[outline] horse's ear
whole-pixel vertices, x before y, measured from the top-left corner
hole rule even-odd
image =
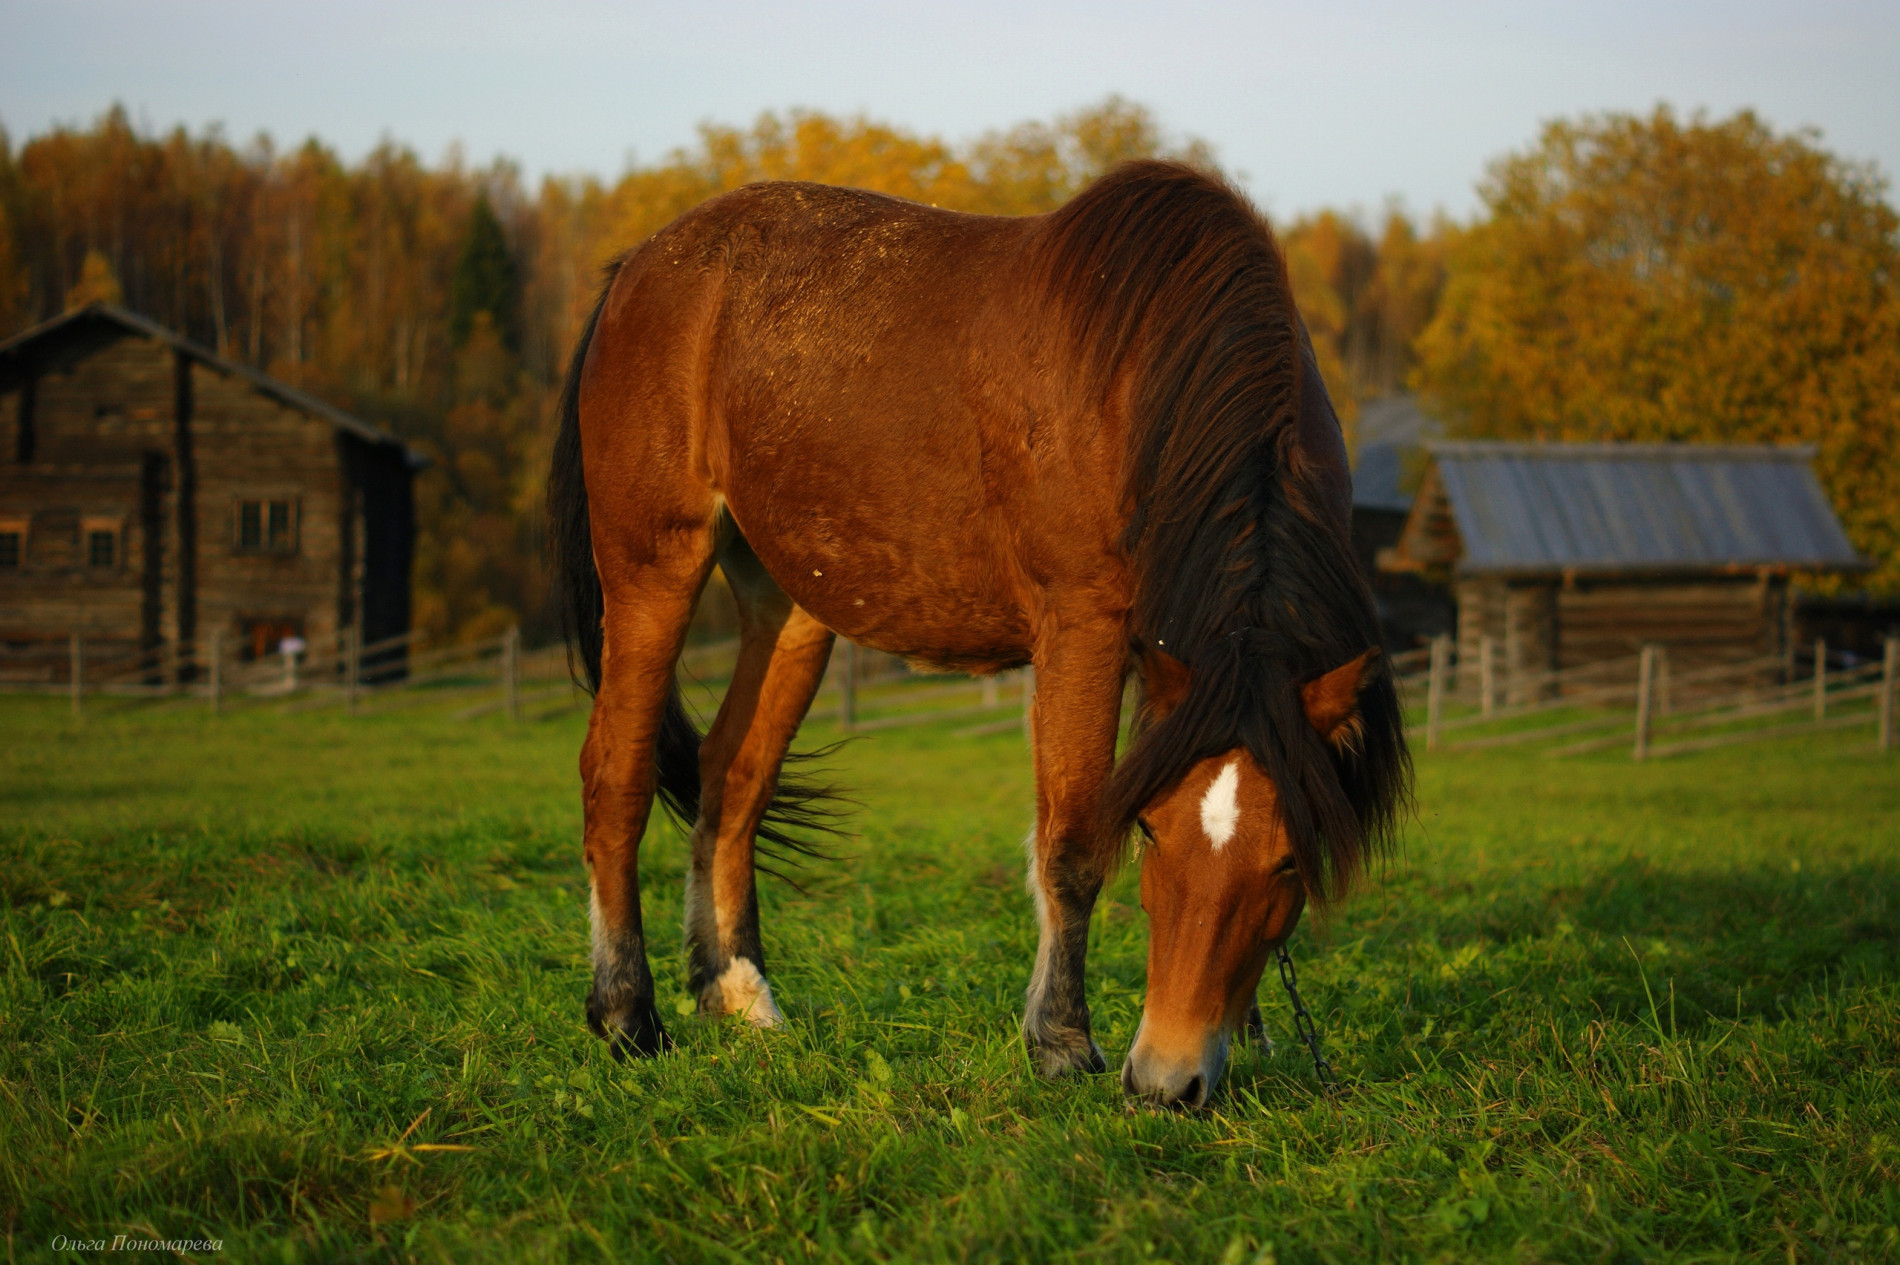
[[[1186,696],[1191,682],[1191,670],[1187,665],[1157,646],[1142,645],[1139,661],[1143,690],[1143,714],[1149,722],[1160,720],[1176,708]]]
[[[1381,650],[1374,647],[1355,659],[1305,684],[1301,691],[1303,708],[1309,723],[1322,739],[1337,748],[1344,749],[1356,745],[1360,735],[1359,698],[1370,679]]]

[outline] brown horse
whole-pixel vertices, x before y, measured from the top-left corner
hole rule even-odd
[[[655,1007],[639,904],[637,853],[655,794],[692,830],[684,932],[700,1011],[781,1021],[765,975],[754,875],[756,839],[788,843],[824,819],[823,792],[780,770],[839,634],[926,666],[986,673],[1033,663],[1036,818],[1028,873],[1042,934],[1025,1006],[1024,1035],[1042,1073],[1104,1069],[1083,992],[1087,922],[1099,889],[1137,826],[1146,837],[1141,890],[1152,928],[1145,1016],[1122,1075],[1127,1091],[1169,1104],[1201,1105],[1212,1091],[1269,953],[1291,933],[1306,900],[1335,899],[1388,839],[1410,779],[1395,692],[1378,656],[1375,610],[1350,544],[1347,457],[1268,226],[1232,188],[1189,167],[1126,164],[1048,216],[1004,219],[953,213],[860,191],[792,183],[751,185],[699,206],[615,264],[570,367],[549,492],[561,592],[595,708],[580,759],[594,929],[589,1024],[621,1054],[654,1054],[670,1044]],[[742,646],[729,690],[703,742],[679,701],[675,664],[699,593],[716,563],[739,601]],[[1122,686],[1132,670],[1144,687],[1137,739],[1116,765]]]

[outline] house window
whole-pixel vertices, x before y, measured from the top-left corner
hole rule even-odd
[[[25,515],[0,517],[0,570],[17,571],[23,568],[25,563],[30,521]]]
[[[85,550],[86,566],[97,570],[116,569],[120,564],[120,541],[122,533],[122,523],[120,519],[104,517],[89,517],[82,521],[82,538]]]
[[[297,550],[297,503],[293,500],[245,500],[238,503],[236,530],[236,552],[255,554],[294,554]]]

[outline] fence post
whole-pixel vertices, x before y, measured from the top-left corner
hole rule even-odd
[[[1432,639],[1428,686],[1426,738],[1427,751],[1435,749],[1438,742],[1446,675],[1449,667],[1451,641],[1447,635],[1441,634]]]
[[[346,638],[345,646],[346,692],[347,707],[349,714],[356,715],[359,691],[361,663],[360,658],[360,639],[356,628],[352,627],[342,631],[340,635]]]
[[[1034,733],[1033,722],[1033,711],[1035,672],[1033,665],[1024,668],[1022,677],[1023,711],[1022,725],[1025,739],[1033,744]]]
[[[1816,638],[1814,646],[1813,707],[1813,717],[1817,722],[1826,718],[1826,688],[1827,684],[1826,643],[1824,638]]]
[[[1480,640],[1480,698],[1481,714],[1489,718],[1494,712],[1495,687],[1494,672],[1494,645],[1490,635],[1481,635]]]
[[[82,712],[83,672],[83,652],[81,637],[75,633],[70,637],[70,683],[71,709],[74,716],[78,717]]]
[[[520,632],[517,624],[509,630],[504,645],[504,682],[507,715],[511,721],[520,721]]]
[[[223,667],[222,648],[224,633],[221,629],[213,633],[210,646],[209,687],[211,706],[215,715],[222,712]]]
[[[994,674],[983,676],[982,683],[981,705],[987,709],[993,709],[1000,705],[1000,693],[998,680]]]
[[[1888,637],[1884,644],[1883,670],[1879,712],[1879,750],[1886,751],[1896,747],[1896,708],[1900,706],[1900,698],[1895,697],[1900,691],[1900,653],[1900,638]]]
[[[1647,759],[1649,747],[1653,696],[1654,692],[1657,649],[1653,644],[1644,644],[1641,650],[1637,696],[1636,719],[1633,758],[1637,760]]]
[[[848,733],[854,728],[856,717],[856,699],[855,695],[856,675],[856,648],[853,642],[845,640],[843,646],[843,657],[840,680],[840,728]]]
[[[1658,676],[1656,685],[1658,714],[1666,716],[1672,713],[1671,666],[1666,645],[1657,645],[1658,662],[1657,667]]]

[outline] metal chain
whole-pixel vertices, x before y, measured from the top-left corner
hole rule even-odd
[[[1338,1092],[1340,1085],[1330,1064],[1322,1054],[1320,1039],[1316,1025],[1299,994],[1295,969],[1287,947],[1282,942],[1277,951],[1280,976],[1291,1003],[1296,1031],[1310,1051],[1317,1077],[1328,1093]]]

